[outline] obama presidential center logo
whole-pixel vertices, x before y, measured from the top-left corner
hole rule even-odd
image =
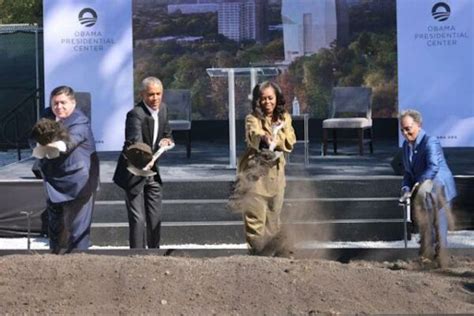
[[[80,11],[78,16],[79,22],[83,25],[87,27],[92,27],[97,21],[97,13],[91,8],[85,8]]]
[[[432,19],[427,20],[424,29],[418,27],[418,29],[414,31],[414,38],[415,42],[423,43],[426,46],[431,48],[452,47],[466,47],[464,45],[468,45],[469,40],[471,37],[469,25],[470,17],[469,12],[458,12],[459,7],[454,4],[449,5],[445,2],[436,2],[431,8],[431,13]],[[456,19],[449,19],[453,10],[453,6],[457,14]]]
[[[443,2],[437,2],[432,8],[432,14],[433,18],[440,22],[445,21],[450,17],[451,11],[449,5]]]
[[[66,35],[61,38],[61,45],[68,46],[76,53],[94,53],[104,51],[115,44],[115,36],[108,35],[110,32],[105,31],[100,28],[100,23],[96,24],[98,19],[98,15],[94,9],[87,7],[89,8],[84,8],[77,14],[79,23],[75,25],[74,29],[70,32],[65,33]],[[103,16],[101,21],[103,22],[108,16]],[[88,29],[84,29],[85,26]],[[92,29],[91,27],[95,25]]]

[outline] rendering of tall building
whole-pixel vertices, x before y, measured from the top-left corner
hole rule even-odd
[[[282,17],[284,41],[285,61],[290,62],[299,57],[316,53],[322,48],[327,48],[339,37],[346,37],[347,32],[338,31],[338,19],[345,18],[344,25],[347,29],[347,12],[341,12],[341,10],[347,10],[347,5],[342,5],[346,0],[320,0],[316,1],[300,0],[282,0]]]
[[[168,14],[172,14],[178,12],[178,11],[182,13],[183,14],[204,13],[211,12],[217,12],[218,10],[218,4],[216,3],[192,3],[190,4],[170,4],[167,6]]]
[[[249,40],[254,40],[258,42],[264,42],[266,38],[267,23],[265,18],[266,0],[224,0],[219,3],[218,16],[218,32],[228,38],[236,41]]]

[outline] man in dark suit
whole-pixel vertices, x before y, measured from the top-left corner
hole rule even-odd
[[[413,110],[406,110],[400,114],[400,123],[401,131],[406,140],[403,144],[403,164],[405,169],[402,187],[402,194],[406,196],[415,187],[414,203],[415,219],[420,231],[420,254],[423,259],[431,260],[435,259],[441,264],[442,257],[441,252],[447,245],[448,220],[451,201],[457,194],[453,176],[446,162],[440,142],[434,137],[428,136],[422,128],[422,118],[420,112]]]
[[[33,153],[39,159],[39,166],[43,179],[47,195],[48,225],[50,244],[53,253],[70,252],[74,249],[87,250],[90,244],[90,232],[95,194],[98,187],[99,171],[99,161],[96,151],[94,139],[88,118],[77,108],[73,89],[67,86],[59,86],[52,91],[50,98],[51,106],[44,112],[44,117],[62,123],[67,131],[68,139],[58,140],[44,146],[38,144]],[[56,154],[50,154],[56,150]]]
[[[160,80],[154,77],[149,77],[142,80],[141,91],[142,101],[127,113],[125,132],[125,142],[122,153],[119,158],[113,179],[115,183],[126,191],[126,201],[129,223],[129,236],[130,248],[159,248],[161,223],[162,203],[162,183],[156,161],[151,170],[157,173],[153,176],[136,176],[129,172],[125,155],[127,148],[134,143],[145,143],[155,152],[160,147],[169,145],[173,143],[171,130],[169,125],[166,105],[162,102],[163,86]]]

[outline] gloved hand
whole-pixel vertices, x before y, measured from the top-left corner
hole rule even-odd
[[[67,148],[67,147],[64,141],[56,141],[51,143],[50,143],[45,146],[56,148],[61,152],[66,152]]]
[[[47,158],[45,159],[53,159],[59,157],[60,153],[59,149],[55,147],[47,145],[44,146],[39,144],[33,149],[32,156],[39,159]]]

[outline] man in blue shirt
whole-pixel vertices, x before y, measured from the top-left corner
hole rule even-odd
[[[409,195],[411,190],[415,192],[413,196],[415,219],[420,231],[420,255],[422,260],[436,260],[441,266],[443,261],[442,251],[447,245],[448,218],[452,199],[457,195],[453,176],[446,162],[440,142],[434,137],[428,136],[422,128],[422,116],[417,110],[406,110],[400,114],[400,129],[405,139],[403,146],[403,164],[405,169],[401,193],[405,196]]]

